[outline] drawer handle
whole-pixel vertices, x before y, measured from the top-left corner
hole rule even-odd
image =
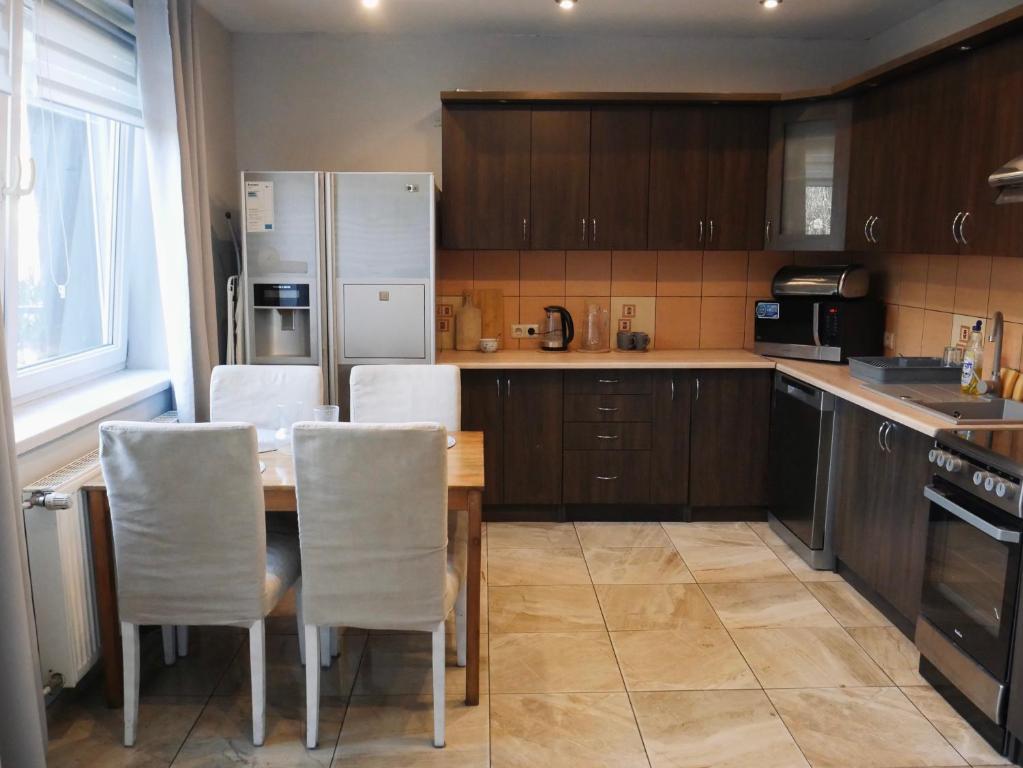
[[[616,384],[620,383],[620,380],[616,379],[598,379],[598,383],[603,384]]]
[[[599,407],[598,405],[597,410],[601,412],[616,412],[620,409],[617,407]]]
[[[596,436],[598,439],[611,440],[616,440],[620,439],[620,435],[598,435]]]
[[[614,481],[619,479],[619,476],[608,476],[594,475],[595,479],[603,481]]]

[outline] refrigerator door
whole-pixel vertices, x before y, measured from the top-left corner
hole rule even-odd
[[[344,354],[346,358],[390,360],[405,360],[409,362],[425,362],[427,328],[423,319],[426,300],[426,285],[346,284],[343,289],[344,337]]]

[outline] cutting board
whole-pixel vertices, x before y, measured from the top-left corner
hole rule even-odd
[[[504,348],[504,337],[506,333],[504,322],[504,300],[503,291],[499,289],[475,289],[467,292],[472,298],[473,304],[481,310],[482,318],[482,325],[481,338],[497,338],[499,342],[499,347]]]

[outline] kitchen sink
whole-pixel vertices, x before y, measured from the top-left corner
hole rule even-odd
[[[1006,425],[1023,425],[1023,403],[989,396],[975,396],[962,394],[958,384],[917,383],[896,385],[866,385],[869,389],[948,420],[955,425],[969,425],[987,423]]]
[[[986,422],[1018,422],[1023,423],[1023,403],[1012,400],[978,398],[968,402],[963,401],[941,402],[924,402],[916,404],[954,419],[959,424],[966,424]]]

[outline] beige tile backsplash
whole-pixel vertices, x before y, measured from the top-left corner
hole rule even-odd
[[[442,251],[438,251],[437,284],[438,301],[460,307],[460,293],[471,288],[499,288],[504,291],[505,348],[533,348],[537,342],[511,340],[512,323],[540,323],[545,305],[558,304],[568,307],[580,331],[588,304],[595,303],[611,309],[612,344],[626,305],[632,307],[631,329],[651,334],[652,346],[663,349],[753,348],[752,310],[755,299],[770,297],[771,280],[777,269],[787,264],[863,262],[871,269],[872,293],[886,303],[886,331],[894,337],[887,354],[938,354],[972,318],[989,319],[994,310],[1002,310],[1006,320],[1002,365],[1019,366],[1023,350],[1023,260],[1003,257],[911,254],[712,251]],[[449,348],[454,335],[438,332],[439,347]]]

